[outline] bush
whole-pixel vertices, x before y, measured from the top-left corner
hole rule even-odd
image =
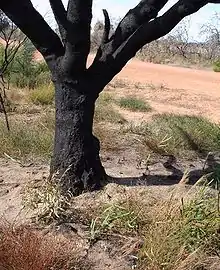
[[[213,71],[216,72],[220,72],[220,60],[219,60],[215,62],[214,61],[213,67]]]
[[[133,111],[147,112],[152,110],[152,109],[149,104],[145,104],[147,103],[141,99],[140,99],[133,97],[122,97],[118,102],[119,106],[126,109]]]
[[[53,104],[54,98],[54,87],[51,83],[50,85],[46,85],[42,86],[30,91],[29,97],[33,104],[38,105],[49,105]]]
[[[35,49],[31,42],[28,39],[18,51],[10,65],[8,67],[5,76],[10,83],[19,88],[23,88],[28,87],[26,88],[32,89],[41,86],[41,85],[50,83],[51,79],[50,78],[50,73],[47,65],[44,61],[40,62],[33,61],[33,56]],[[4,48],[0,44],[0,66],[4,59]]]

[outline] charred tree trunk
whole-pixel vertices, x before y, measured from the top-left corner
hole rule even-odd
[[[93,94],[98,91],[91,91],[97,86],[93,85],[89,85],[89,93],[87,88],[89,84],[88,82],[85,83],[81,81],[73,80],[67,82],[63,80],[60,82],[55,80],[55,99],[56,107],[55,130],[54,153],[51,166],[51,173],[56,173],[57,177],[54,179],[60,179],[61,184],[65,190],[70,190],[75,196],[85,190],[92,190],[99,189],[106,179],[105,171],[101,163],[99,154],[100,148],[99,140],[93,135],[93,120],[95,107],[95,103],[97,96]]]
[[[95,102],[96,99],[105,86],[143,46],[167,34],[185,17],[196,12],[208,3],[220,3],[220,0],[179,0],[162,15],[157,15],[169,0],[140,0],[139,4],[128,12],[118,25],[114,33],[110,35],[111,23],[107,11],[103,9],[105,20],[105,26],[102,40],[93,64],[88,69],[86,64],[90,49],[90,38],[93,0],[69,0],[66,9],[61,0],[49,0],[52,10],[60,32],[60,37],[53,31],[34,7],[31,0],[0,0],[0,8],[28,37],[43,56],[52,74],[56,90],[56,124],[54,148],[54,154],[51,166],[51,173],[58,173],[58,178],[64,188],[77,194],[85,190],[91,190],[99,188],[105,178],[105,172],[101,164],[99,153],[99,141],[94,137],[92,132]]]

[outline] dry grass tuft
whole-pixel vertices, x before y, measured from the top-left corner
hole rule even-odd
[[[111,88],[115,88],[113,89],[120,88],[129,88],[130,86],[130,82],[127,80],[116,77],[117,78],[115,78],[107,85]]]
[[[54,87],[52,84],[50,84],[48,85],[41,86],[35,89],[30,91],[29,93],[29,97],[32,103],[36,105],[49,105],[53,104],[54,100],[54,94],[55,96]]]
[[[6,224],[0,226],[0,269],[5,270],[13,269],[20,270],[48,270],[55,269],[53,270],[83,269],[90,269],[83,261],[77,258],[78,253],[77,248],[71,241],[64,240],[54,236],[44,235],[40,232],[35,230],[30,227],[24,226],[13,227],[12,225]]]
[[[160,202],[151,209],[151,222],[145,231],[144,234],[145,243],[139,254],[140,262],[140,269],[150,270],[197,269],[202,269],[202,265],[205,260],[209,260],[219,254],[220,250],[220,234],[219,236],[220,222],[219,201],[218,196],[208,196],[204,189],[199,189],[198,193],[195,194],[193,198],[188,199],[180,204],[179,200],[177,200],[171,197],[170,201],[164,202]],[[211,268],[203,268],[206,269],[213,269]]]
[[[36,222],[39,222],[43,224],[49,224],[57,220],[61,221],[61,220],[65,219],[66,211],[69,206],[69,201],[71,194],[64,196],[60,187],[59,183],[55,182],[55,179],[45,181],[40,185],[36,188],[34,183],[28,184],[24,190],[22,203],[25,208],[35,211]]]
[[[3,120],[0,120],[0,156],[4,156],[4,152],[5,153],[15,158],[23,159],[26,158],[30,158],[30,159],[38,157],[45,159],[49,158],[51,154],[54,129],[54,120],[52,114],[45,114],[40,117],[24,121],[20,120],[10,120],[11,132],[8,132],[6,128]]]

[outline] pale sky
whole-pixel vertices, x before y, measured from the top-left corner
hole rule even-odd
[[[115,19],[119,18],[124,16],[127,11],[135,6],[141,0],[94,0],[93,11],[93,17],[95,22],[98,19],[103,19],[102,10],[103,8],[107,9],[111,17]],[[213,16],[215,12],[220,12],[220,4],[209,4],[204,7],[199,11],[191,16],[190,31],[190,35],[192,39],[199,40],[199,30],[201,25],[209,21]],[[49,0],[31,0],[34,5],[42,15],[47,15],[47,21],[52,24],[51,12],[49,2]],[[177,1],[173,0],[170,0],[168,5],[164,8],[166,9],[170,6]],[[63,2],[66,6],[68,0],[63,0]]]

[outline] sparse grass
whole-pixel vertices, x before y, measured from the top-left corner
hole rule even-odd
[[[3,120],[0,121],[0,156],[4,156],[4,152],[5,153],[15,158],[23,159],[26,158],[30,158],[30,159],[38,157],[47,159],[50,157],[52,149],[53,133],[54,133],[53,126],[54,121],[52,117],[48,115],[37,119],[31,119],[26,121],[18,120],[10,120],[11,132],[8,132],[6,128]],[[50,118],[51,120],[47,119]]]
[[[118,88],[122,88],[120,89],[125,88],[129,88],[130,86],[129,81],[128,81],[124,79],[118,78],[117,77],[113,79],[108,85],[110,87],[115,89]]]
[[[123,97],[118,100],[118,105],[121,107],[132,111],[147,112],[151,111],[152,109],[149,104],[148,104],[144,101],[141,99],[131,96],[129,97]]]
[[[200,117],[188,116],[179,116],[168,114],[154,116],[150,123],[143,123],[138,126],[131,126],[126,130],[141,136],[141,143],[146,147],[154,152],[161,154],[172,154],[191,157],[195,155],[206,155],[210,151],[220,151],[220,127],[217,125],[212,123],[205,119]]]
[[[53,104],[54,100],[54,86],[51,84],[47,85],[41,86],[33,90],[30,90],[29,97],[32,103],[36,105],[49,105]]]
[[[122,124],[126,122],[126,121],[123,117],[113,106],[114,99],[113,99],[111,95],[107,93],[102,93],[96,103],[95,117],[95,121],[98,122],[105,122]]]
[[[7,223],[0,226],[0,269],[32,270],[48,270],[52,269],[57,270],[66,270],[77,269],[75,270],[90,269],[89,263],[79,258],[79,252],[76,245],[69,240],[50,235],[43,235],[40,231],[36,231],[30,227],[24,226],[13,226]]]
[[[109,106],[100,106],[96,107],[95,116],[95,121],[98,122],[106,122],[118,124],[122,124],[126,122],[126,121],[122,115],[115,109],[111,105]]]
[[[112,128],[112,126],[106,123],[96,123],[94,126],[94,133],[100,141],[102,151],[116,152],[120,151],[123,147],[122,138],[120,130],[120,126],[118,129]]]

